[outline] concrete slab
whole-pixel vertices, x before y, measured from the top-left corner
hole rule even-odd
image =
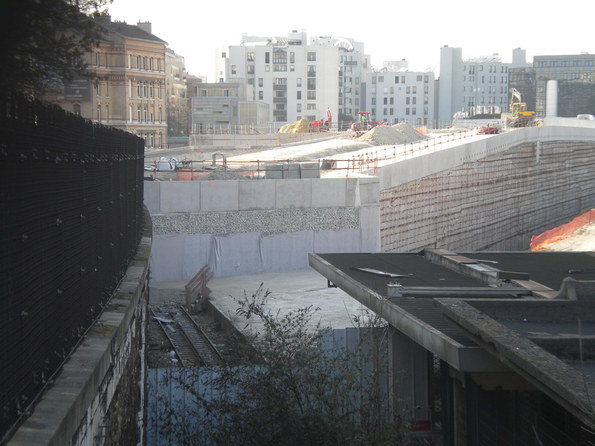
[[[198,212],[201,208],[201,182],[177,182],[162,182],[159,199],[160,204],[159,213],[180,212]]]
[[[241,331],[249,321],[249,329],[258,329],[258,322],[253,319],[247,321],[238,317],[235,313],[239,306],[236,299],[253,295],[262,286],[262,290],[270,292],[266,306],[274,312],[278,311],[282,314],[309,306],[314,307],[316,311],[310,325],[313,330],[318,322],[323,328],[331,327],[335,329],[353,327],[353,316],[362,317],[366,311],[365,307],[340,289],[327,287],[327,280],[314,270],[308,269],[292,271],[259,273],[255,274],[213,278],[207,285],[211,290],[211,303],[215,309],[233,323]],[[161,293],[171,290],[171,301],[182,303],[182,291],[186,281],[151,283],[151,290],[157,290]]]
[[[201,192],[201,211],[205,212],[212,211],[235,211],[239,210],[239,206],[238,202],[239,198],[239,191],[238,180],[227,180],[225,181],[202,181]]]

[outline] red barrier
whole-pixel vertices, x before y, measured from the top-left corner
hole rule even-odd
[[[595,209],[592,209],[584,213],[575,218],[570,222],[544,232],[541,234],[536,236],[532,236],[530,244],[530,251],[541,251],[546,249],[546,245],[565,239],[572,235],[581,228],[595,221]]]

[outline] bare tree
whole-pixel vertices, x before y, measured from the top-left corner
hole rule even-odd
[[[112,0],[8,0],[3,2],[2,14],[0,14],[0,34],[2,38],[0,49],[0,93],[5,95],[12,92],[38,98],[54,83],[70,79],[76,74],[84,74],[86,67],[83,55],[101,36],[101,29],[90,19],[94,15],[105,13],[105,5]]]
[[[335,344],[328,329],[313,321],[318,309],[309,306],[283,314],[267,310],[266,301],[269,293],[260,290],[239,300],[237,314],[247,322],[255,318],[258,328],[249,338],[249,344],[254,361],[251,365],[222,367],[210,374],[200,370],[179,375],[185,399],[190,395],[194,402],[193,410],[188,410],[188,404],[181,414],[179,402],[172,401],[167,412],[168,423],[162,423],[179,444],[250,445],[391,445],[406,444],[406,431],[400,418],[391,412],[386,394],[382,392],[379,378],[385,371],[384,355],[378,352],[386,349],[386,329],[355,321],[362,334],[360,345],[351,351]]]

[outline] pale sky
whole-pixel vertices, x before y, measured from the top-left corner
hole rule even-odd
[[[209,82],[215,81],[215,57],[217,48],[241,44],[242,34],[261,36],[285,36],[293,30],[306,31],[308,38],[321,35],[352,38],[364,44],[365,53],[371,55],[372,67],[381,68],[383,61],[407,59],[411,71],[438,70],[440,46],[461,47],[464,59],[491,55],[497,52],[504,62],[511,62],[513,48],[526,49],[527,62],[532,62],[534,56],[539,55],[595,53],[595,38],[593,31],[594,3],[590,0],[569,0],[562,2],[523,0],[496,0],[491,2],[474,0],[445,0],[364,2],[321,0],[315,2],[259,0],[225,0],[220,3],[195,0],[114,0],[108,8],[113,20],[121,20],[133,25],[140,21],[151,21],[153,34],[166,41],[175,52],[184,57],[187,70],[190,74],[206,76]]]

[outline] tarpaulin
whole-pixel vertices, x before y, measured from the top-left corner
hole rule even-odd
[[[530,251],[541,251],[546,249],[546,245],[565,239],[574,234],[581,228],[595,221],[595,209],[591,209],[575,218],[570,222],[544,232],[531,238],[530,247]]]

